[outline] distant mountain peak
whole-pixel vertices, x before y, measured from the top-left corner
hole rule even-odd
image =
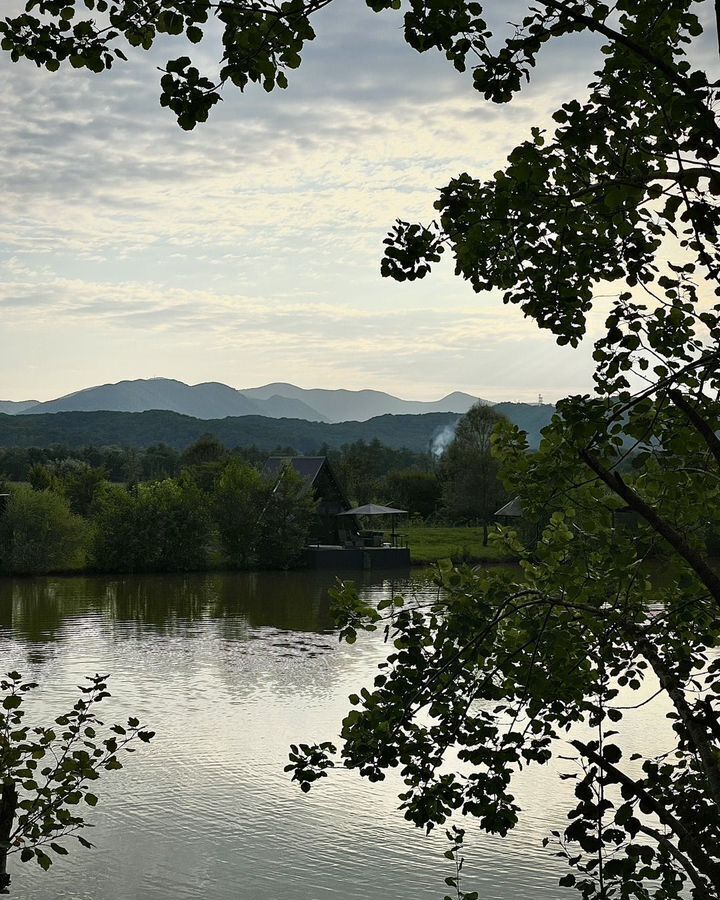
[[[382,415],[412,415],[437,412],[463,414],[477,402],[489,402],[460,391],[455,391],[436,401],[405,400],[382,391],[314,388],[306,389],[284,382],[276,382],[240,391],[221,382],[209,381],[191,385],[177,379],[155,376],[149,378],[129,379],[88,387],[45,402],[27,402],[16,404],[0,401],[0,411],[23,415],[77,411],[141,412],[155,409],[167,410],[202,419],[214,419],[250,415],[324,422],[363,421]]]

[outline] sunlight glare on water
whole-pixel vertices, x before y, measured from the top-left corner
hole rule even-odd
[[[154,741],[129,757],[123,773],[109,773],[97,784],[101,802],[88,816],[97,825],[87,836],[97,845],[93,851],[75,850],[46,873],[11,856],[12,894],[30,900],[118,900],[186,898],[232,900],[440,900],[446,892],[443,879],[452,873],[441,852],[446,848],[443,834],[424,835],[405,821],[397,808],[398,777],[370,785],[353,772],[337,771],[304,796],[283,772],[290,742],[336,739],[349,694],[372,682],[375,667],[388,651],[380,634],[365,636],[351,647],[339,644],[328,613],[327,578],[308,572],[107,578],[0,579],[0,643],[4,672],[15,668],[41,685],[28,707],[28,723],[47,723],[77,699],[76,687],[87,674],[110,673],[112,699],[106,702],[105,721],[120,721],[133,714],[158,733]],[[481,900],[558,900],[557,879],[566,869],[540,842],[552,827],[562,827],[570,788],[556,776],[567,762],[522,773],[516,794],[524,810],[520,826],[505,841],[486,836],[468,821],[467,888],[480,891]],[[387,591],[426,593],[437,590],[425,577],[366,575],[362,591],[378,599]],[[666,729],[662,710],[651,704],[643,712],[646,728]]]

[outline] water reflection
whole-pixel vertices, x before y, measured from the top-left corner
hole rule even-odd
[[[184,575],[128,576],[113,579],[98,577],[0,579],[0,629],[13,632],[14,638],[34,642],[60,641],[63,624],[70,620],[94,615],[106,622],[133,624],[138,631],[182,635],[199,622],[225,623],[228,637],[238,637],[235,631],[239,617],[250,627],[269,626],[294,631],[322,632],[332,629],[327,591],[334,579],[327,574],[303,573],[220,573]]]
[[[334,896],[349,900],[436,900],[445,894],[441,836],[426,837],[407,824],[397,810],[398,778],[373,785],[341,770],[304,796],[282,772],[290,742],[333,738],[348,707],[347,695],[372,682],[376,665],[387,652],[380,634],[364,636],[354,647],[339,644],[329,618],[327,589],[334,579],[322,573],[266,574],[0,580],[0,650],[6,670],[13,666],[43,685],[28,713],[29,724],[53,717],[74,699],[82,676],[97,671],[110,672],[113,697],[105,717],[115,719],[136,713],[159,733],[153,745],[136,754],[127,770],[103,784],[92,837],[98,849],[64,858],[47,874],[14,864],[14,893],[29,900],[146,900],[251,900],[317,900]],[[506,841],[490,839],[470,827],[472,884],[485,900],[558,900],[557,877],[566,870],[540,843],[551,827],[562,827],[568,789],[551,767],[525,771],[516,791],[524,810],[522,824]],[[426,577],[369,574],[361,586],[365,594],[375,597],[398,591],[414,592],[423,598],[436,590]],[[651,705],[638,712],[637,740],[659,728],[664,713]]]

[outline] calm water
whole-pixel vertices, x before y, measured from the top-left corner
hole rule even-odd
[[[380,636],[365,636],[352,647],[339,644],[328,615],[327,587],[330,579],[310,573],[172,577],[0,580],[0,647],[4,672],[16,668],[42,685],[28,708],[28,720],[46,723],[76,699],[76,686],[86,674],[110,672],[112,699],[106,702],[106,722],[135,714],[158,733],[153,743],[129,757],[124,772],[110,773],[98,783],[101,804],[92,813],[94,851],[76,850],[45,873],[12,859],[14,897],[91,899],[176,898],[266,900],[438,900],[445,894],[443,879],[449,872],[441,835],[428,837],[412,828],[396,809],[397,780],[371,785],[350,772],[338,771],[304,796],[283,771],[290,742],[333,739],[348,708],[347,695],[372,681],[375,667],[386,651]],[[505,841],[491,839],[468,824],[468,884],[485,900],[559,900],[557,878],[567,870],[540,842],[552,827],[562,827],[568,786],[558,779],[557,767],[525,771],[515,791],[525,811],[521,826]],[[658,748],[668,741],[664,710],[653,702],[639,712],[628,750],[651,734]],[[366,594],[378,598],[388,591],[435,591],[425,579],[372,576],[362,584]]]

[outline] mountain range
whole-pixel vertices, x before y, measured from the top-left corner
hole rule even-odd
[[[32,407],[38,405],[38,401],[32,400],[25,401],[0,401],[0,413],[7,414],[18,414],[26,411]]]
[[[277,419],[288,418],[327,423],[354,421],[363,422],[382,415],[415,415],[429,413],[464,413],[477,402],[489,402],[462,392],[454,392],[437,401],[417,401],[405,400],[383,392],[371,390],[304,389],[291,384],[274,383],[250,389],[238,390],[222,383],[212,382],[190,385],[174,379],[154,378],[130,380],[90,387],[49,401],[0,401],[0,413],[15,415],[31,415],[66,412],[112,411],[119,412],[143,412],[151,410],[166,410],[199,419],[211,420],[243,416],[260,416]]]

